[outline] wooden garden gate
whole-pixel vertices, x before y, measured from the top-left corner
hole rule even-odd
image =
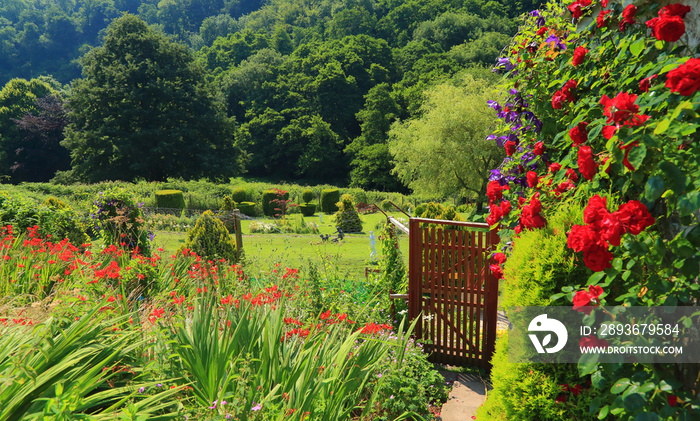
[[[490,257],[499,241],[497,233],[489,230],[487,224],[417,218],[411,218],[409,224],[409,275],[408,302],[410,319],[420,318],[416,325],[415,335],[424,345],[424,350],[431,354],[430,361],[437,363],[455,365],[475,365],[490,369],[490,359],[494,350],[497,320],[498,281],[489,269]]]

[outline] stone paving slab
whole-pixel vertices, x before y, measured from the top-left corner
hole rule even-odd
[[[483,404],[485,400],[487,391],[491,388],[487,381],[481,377],[478,373],[460,373],[438,368],[438,370],[445,378],[447,382],[452,382],[452,388],[447,401],[442,407],[441,414],[438,420],[445,421],[469,421],[475,418],[477,408]]]

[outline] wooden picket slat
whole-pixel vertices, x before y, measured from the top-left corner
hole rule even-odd
[[[431,361],[438,363],[460,365],[474,364],[490,369],[490,359],[493,353],[497,321],[498,280],[489,271],[490,257],[498,240],[498,235],[485,224],[415,218],[409,220],[409,316],[412,320],[418,317],[423,317],[416,325],[415,335],[424,343],[424,349],[429,352]]]

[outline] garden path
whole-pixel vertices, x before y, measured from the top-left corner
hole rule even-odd
[[[439,420],[444,421],[469,421],[475,418],[477,408],[483,404],[486,398],[487,390],[491,388],[487,380],[483,378],[477,373],[460,373],[452,371],[440,370],[447,382],[452,382],[452,388],[447,401],[442,407]]]

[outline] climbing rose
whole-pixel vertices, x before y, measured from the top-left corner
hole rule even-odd
[[[563,93],[560,91],[556,91],[554,95],[552,96],[551,103],[553,109],[561,109],[565,101],[565,97]]]
[[[602,10],[597,17],[596,22],[597,29],[602,27],[605,26],[605,22],[607,15],[611,13],[611,10]]]
[[[489,205],[490,213],[486,220],[486,221],[489,225],[493,225],[500,221],[501,220],[503,216],[503,212],[501,208],[497,205],[493,204]]]
[[[667,80],[665,86],[672,91],[684,96],[688,96],[693,95],[696,91],[700,90],[700,58],[691,58],[683,64],[671,71],[667,75]]]
[[[578,146],[586,142],[588,139],[587,127],[589,123],[584,121],[577,124],[578,125],[569,130],[569,135],[574,145]]]
[[[610,245],[619,246],[620,244],[621,235],[624,234],[625,230],[616,213],[609,213],[599,222],[598,226],[602,240],[607,241]]]
[[[528,171],[526,175],[526,179],[527,181],[528,187],[532,188],[536,188],[539,180],[537,173],[534,171]]]
[[[638,112],[639,108],[635,103],[637,95],[621,92],[614,98],[609,98],[606,94],[601,98],[600,103],[604,108],[604,115],[608,117],[607,122],[610,123],[622,123],[629,119],[633,115]]]
[[[497,279],[501,279],[503,278],[503,274],[502,269],[499,264],[493,264],[489,266],[489,267],[492,273]]]
[[[572,62],[572,66],[577,66],[583,63],[584,60],[586,55],[589,51],[590,50],[583,47],[577,47],[574,51]]]
[[[595,224],[603,220],[608,213],[609,213],[606,206],[606,198],[601,197],[600,195],[596,194],[590,198],[586,207],[584,210],[584,222],[587,224]]]
[[[582,8],[586,7],[591,5],[592,0],[577,0],[568,6],[568,10],[571,12],[574,19],[577,19],[581,17],[583,13]]]
[[[489,202],[492,203],[501,199],[502,197],[502,187],[498,181],[492,179],[487,185],[486,193],[489,199]]]
[[[585,251],[594,245],[599,243],[599,237],[598,235],[591,225],[573,225],[567,237],[567,246],[571,249],[577,252]]]
[[[501,211],[504,216],[508,214],[511,211],[512,207],[511,203],[507,200],[503,200],[500,204],[500,207]]]
[[[643,231],[646,228],[654,224],[655,220],[653,216],[649,212],[645,205],[640,202],[635,200],[632,200],[620,206],[620,207],[615,213],[626,232],[636,235]]]
[[[666,15],[664,16],[651,19],[646,22],[646,26],[651,29],[652,36],[659,40],[670,42],[678,41],[685,32],[685,24],[682,18],[676,15]]]
[[[684,18],[691,10],[690,6],[684,5],[679,3],[676,3],[665,6],[659,10],[658,15],[659,17],[663,17],[678,16]]]
[[[534,228],[541,228],[546,225],[546,221],[540,213],[542,210],[541,203],[538,197],[539,195],[537,192],[531,199],[529,204],[522,207],[520,223],[523,228],[533,229]]]
[[[622,19],[619,24],[619,30],[624,31],[628,25],[631,25],[637,22],[634,19],[637,12],[636,6],[632,4],[626,6],[622,13]]]
[[[659,75],[654,74],[654,75],[648,77],[643,79],[639,82],[639,87],[640,91],[644,93],[648,92],[651,86],[651,82]]]
[[[539,141],[535,143],[533,151],[534,154],[539,156],[540,155],[544,154],[545,149],[544,145],[542,141]]]
[[[574,182],[578,181],[578,175],[573,169],[569,168],[568,167],[565,174],[568,179]]]
[[[592,180],[595,175],[597,169],[597,165],[593,157],[592,150],[591,146],[582,146],[578,152],[578,164],[580,172],[586,180]]]
[[[550,164],[548,168],[551,173],[555,173],[559,171],[562,167],[561,164],[555,162],[555,163]]]
[[[599,245],[595,245],[583,253],[583,257],[584,263],[588,268],[595,272],[599,272],[611,267],[611,262],[614,257],[612,253],[608,251],[606,247],[603,247]]]
[[[506,255],[504,253],[498,252],[499,253],[494,253],[493,257],[494,261],[500,264],[504,263],[507,259]]]
[[[605,125],[607,126],[603,126],[602,133],[605,139],[611,139],[616,133],[618,129],[618,127],[614,125]]]
[[[507,156],[511,156],[515,153],[516,149],[516,142],[511,140],[508,140],[505,144],[504,146],[505,152]]]

